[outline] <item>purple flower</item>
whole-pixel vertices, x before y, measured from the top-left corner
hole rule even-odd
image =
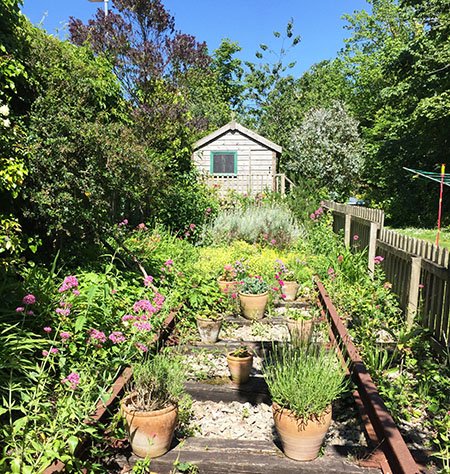
[[[27,294],[23,299],[23,304],[26,305],[35,304],[36,300],[35,296],[31,294]]]

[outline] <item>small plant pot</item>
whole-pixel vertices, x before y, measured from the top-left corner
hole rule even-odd
[[[246,357],[234,357],[230,352],[227,356],[227,360],[232,382],[238,385],[244,384],[248,381],[253,362],[253,354]]]
[[[173,436],[177,420],[178,408],[173,405],[163,409],[149,412],[132,410],[129,406],[130,399],[134,396],[131,394],[122,401],[121,410],[126,420],[129,440],[134,454],[140,457],[146,457],[155,458],[163,455],[169,450]]]
[[[282,293],[286,296],[285,301],[295,301],[300,285],[295,281],[284,281],[284,285],[282,288]]]
[[[220,277],[217,281],[221,292],[229,294],[237,291],[237,286],[238,282],[236,281],[229,281],[221,280]]]
[[[291,339],[295,338],[300,341],[304,342],[310,340],[311,338],[313,327],[313,319],[307,320],[298,320],[288,319],[287,324]]]
[[[239,296],[241,307],[242,313],[245,318],[251,320],[258,320],[263,318],[268,301],[268,290],[264,293],[255,295],[251,294],[246,294],[239,291]]]
[[[290,410],[282,408],[273,401],[272,407],[274,422],[281,441],[284,453],[289,458],[300,461],[310,461],[316,458],[318,454],[330,424],[332,411],[331,405],[322,413],[305,420],[300,419]]]
[[[197,325],[202,343],[211,344],[217,342],[220,330],[223,322],[223,318],[213,320],[213,319],[200,318],[196,318]]]

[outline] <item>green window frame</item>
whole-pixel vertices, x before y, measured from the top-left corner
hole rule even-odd
[[[237,151],[211,151],[210,158],[210,173],[219,176],[237,175]],[[233,156],[234,162],[234,167],[233,172],[221,173],[214,173],[214,157],[217,155],[228,155]]]

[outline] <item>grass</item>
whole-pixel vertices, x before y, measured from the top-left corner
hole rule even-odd
[[[425,240],[431,242],[435,244],[437,237],[437,229],[410,228],[396,229],[398,228],[390,228],[393,230],[401,234],[416,238]],[[440,233],[439,242],[439,246],[446,247],[450,250],[450,231],[441,229]]]

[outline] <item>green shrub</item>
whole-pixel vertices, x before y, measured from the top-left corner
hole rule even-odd
[[[206,228],[206,234],[211,241],[216,244],[223,243],[230,243],[235,240],[241,240],[251,243],[259,243],[263,245],[279,247],[285,247],[293,243],[302,235],[302,231],[295,222],[294,218],[291,213],[286,207],[273,206],[249,207],[243,210],[230,211],[219,214],[214,222]]]

